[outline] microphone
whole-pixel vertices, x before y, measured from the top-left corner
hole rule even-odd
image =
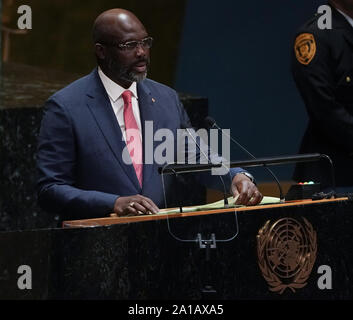
[[[257,158],[252,154],[236,140],[226,133],[218,126],[216,122],[213,118],[208,116],[204,120],[204,122],[207,128],[210,129],[215,127],[217,130],[221,131],[221,133],[225,135],[242,150],[249,156],[253,159]],[[279,181],[275,174],[266,166],[264,166],[266,170],[270,173],[276,182],[279,189],[280,195],[280,201],[284,203],[285,198],[283,194],[283,191]]]
[[[201,147],[197,142],[190,130],[185,124],[181,124],[181,129],[184,129],[193,140],[196,145],[200,151],[208,161],[208,163],[211,163],[209,156],[203,151]],[[226,187],[223,179],[221,175],[218,175],[222,183],[223,187],[224,205],[224,207],[228,207],[229,205],[227,197]]]

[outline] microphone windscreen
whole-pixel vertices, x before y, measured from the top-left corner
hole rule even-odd
[[[187,129],[190,127],[184,122],[180,124],[180,128],[183,129]]]
[[[214,126],[216,122],[212,117],[208,116],[204,119],[205,128],[206,127],[208,129],[213,127]]]

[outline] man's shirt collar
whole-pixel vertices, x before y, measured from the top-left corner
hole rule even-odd
[[[126,90],[130,90],[135,98],[139,98],[137,96],[137,87],[136,82],[133,82],[130,87],[126,89],[119,85],[104,74],[104,73],[99,66],[98,69],[98,73],[103,84],[110,98],[113,102],[115,102],[121,97],[122,93]]]

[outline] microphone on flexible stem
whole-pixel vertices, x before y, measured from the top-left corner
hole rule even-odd
[[[249,156],[253,159],[257,158],[252,154],[244,147],[238,142],[219,127],[216,122],[213,118],[208,116],[204,120],[205,125],[210,129],[214,127],[229,138],[234,143],[241,149]],[[268,167],[264,166],[266,170],[270,173],[276,182],[278,186],[280,194],[280,202],[284,202],[285,199],[282,188],[278,179],[274,173]]]
[[[211,163],[209,156],[203,151],[200,145],[199,145],[194,137],[190,131],[190,130],[185,124],[181,124],[181,129],[184,129],[193,140],[196,145],[200,151],[208,161],[208,163]],[[223,186],[224,206],[224,207],[228,207],[229,205],[227,196],[226,187],[223,178],[219,175],[218,175],[221,181]]]
[[[333,191],[335,194],[336,192],[336,185],[334,169],[333,163],[331,159],[328,155],[324,154],[322,154],[319,156],[323,159],[325,159],[329,162],[330,166],[331,180]]]

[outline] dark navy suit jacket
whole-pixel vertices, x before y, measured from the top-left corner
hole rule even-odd
[[[114,113],[108,96],[98,74],[96,68],[92,73],[78,80],[51,96],[46,103],[39,136],[37,157],[38,179],[38,197],[39,203],[45,210],[60,213],[64,218],[75,219],[107,216],[112,211],[117,197],[137,194],[141,194],[152,199],[158,207],[163,208],[165,203],[161,177],[159,173],[157,164],[144,164],[143,171],[143,187],[141,188],[132,165],[126,165],[122,158],[122,153],[126,145],[122,137],[122,133]],[[174,132],[184,124],[190,124],[189,119],[180,102],[177,94],[173,89],[151,80],[147,79],[137,84],[138,98],[143,134],[145,130],[145,121],[153,121],[153,131],[166,127]],[[206,181],[209,186],[221,187],[219,177],[208,175]],[[231,178],[242,169],[231,169],[231,174],[224,176],[225,182],[230,188]],[[173,180],[165,176],[165,188],[167,192],[171,190]],[[161,142],[153,142],[155,148]]]

